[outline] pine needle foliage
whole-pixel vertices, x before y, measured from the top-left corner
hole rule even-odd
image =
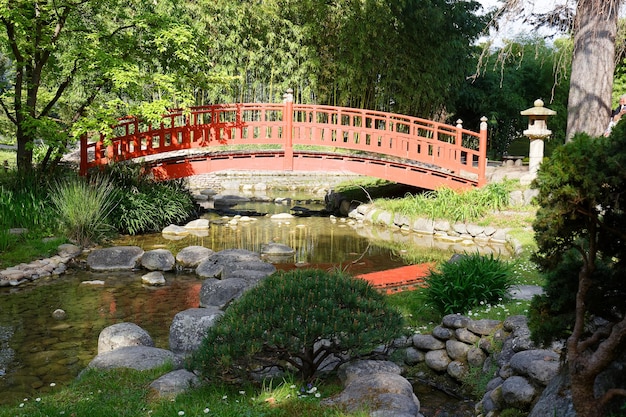
[[[438,271],[432,270],[426,280],[426,299],[437,311],[443,315],[455,313],[465,314],[473,308],[483,304],[497,304],[508,298],[509,291],[514,282],[511,265],[491,255],[485,256],[476,253],[464,255],[457,260],[442,264]]]
[[[389,343],[402,333],[403,319],[399,313],[387,304],[385,297],[364,280],[354,278],[341,272],[327,272],[320,270],[296,270],[274,274],[246,293],[228,308],[226,312],[209,331],[201,346],[191,359],[190,368],[199,370],[205,378],[247,378],[251,372],[273,367],[292,371],[305,380],[310,380],[324,369],[329,360],[333,360],[334,367],[352,359],[370,356],[375,348]]]

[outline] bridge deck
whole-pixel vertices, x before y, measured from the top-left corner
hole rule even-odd
[[[460,187],[481,186],[485,184],[486,152],[486,122],[481,123],[480,133],[467,130],[460,125],[453,126],[408,116],[357,109],[311,105],[295,105],[288,100],[282,104],[240,104],[205,106],[184,111],[176,111],[164,116],[163,121],[157,129],[134,118],[123,119],[114,129],[118,136],[108,139],[102,136],[98,140],[89,142],[87,137],[81,138],[81,173],[86,174],[88,169],[115,161],[142,158],[150,161],[156,176],[162,179],[173,178],[224,170],[256,170],[341,171],[370,176],[429,189],[441,186]]]

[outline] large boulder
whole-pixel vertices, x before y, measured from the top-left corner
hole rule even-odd
[[[399,371],[388,369],[384,365],[382,369],[377,366],[371,367],[369,362],[377,361],[361,361],[347,365],[344,389],[341,393],[323,401],[324,404],[338,406],[349,412],[357,412],[365,406],[370,410],[369,415],[375,417],[414,417],[419,415],[420,405],[419,401],[413,392],[413,388],[410,382],[400,375]],[[356,367],[357,371],[352,375],[350,367]],[[363,365],[366,369],[361,369]]]
[[[519,352],[512,356],[510,363],[511,368],[518,374],[529,377],[534,382],[544,386],[548,384],[552,378],[558,374],[560,366],[560,356],[552,350],[538,349],[536,350],[530,350]]]
[[[151,250],[144,253],[141,260],[141,263],[144,268],[153,271],[169,271],[173,269],[175,265],[175,259],[173,255],[169,250],[163,249],[154,249],[156,250]]]
[[[207,279],[203,281],[200,291],[199,298],[199,303],[200,307],[216,307],[223,310],[230,302],[240,297],[248,289],[255,285],[255,284],[248,280],[240,278],[229,278],[224,280],[212,279]]]
[[[87,256],[87,264],[91,270],[98,271],[107,271],[130,270],[137,268],[145,251],[138,246],[114,246],[116,247],[103,248],[94,250]]]
[[[98,340],[98,354],[109,352],[122,347],[135,346],[141,346],[154,347],[154,342],[150,335],[143,328],[133,323],[125,322],[111,325],[105,328],[100,332]]]
[[[191,308],[178,313],[175,315],[170,327],[169,342],[169,346],[172,351],[177,354],[185,354],[193,351],[197,349],[206,335],[207,329],[214,325],[215,321],[225,313],[215,306],[209,308]]]
[[[233,278],[242,278],[256,281],[270,275],[276,271],[276,268],[270,263],[262,261],[258,253],[239,249],[225,250],[215,253],[199,264],[196,270],[196,274],[201,278],[218,278],[222,279]]]
[[[215,252],[208,248],[201,246],[188,246],[180,251],[176,256],[176,260],[178,264],[183,268],[195,268],[203,261],[210,257]]]
[[[175,363],[175,357],[173,353],[167,350],[153,347],[141,346],[131,346],[127,347],[123,347],[107,352],[98,355],[88,364],[87,368],[107,369],[126,368],[138,370],[148,370],[158,368],[170,363]]]
[[[193,388],[200,385],[200,379],[193,373],[184,369],[180,369],[167,373],[151,383],[150,388],[155,395],[160,398],[171,399],[175,398],[179,394],[186,392],[189,388]]]

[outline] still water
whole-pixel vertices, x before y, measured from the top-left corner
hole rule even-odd
[[[33,284],[12,289],[0,288],[0,393],[0,404],[15,403],[70,383],[97,353],[98,334],[107,326],[121,322],[133,322],[148,331],[158,347],[167,349],[169,328],[174,315],[180,311],[198,306],[198,293],[202,282],[192,273],[174,272],[164,274],[167,282],[164,287],[148,287],[141,285],[141,272],[120,272],[114,273],[94,272],[74,267],[65,275],[52,279],[41,279]],[[390,248],[388,242],[373,239],[359,227],[343,219],[333,219],[326,217],[301,217],[278,221],[265,216],[231,225],[232,217],[224,218],[216,214],[208,214],[214,224],[205,236],[188,236],[179,240],[164,239],[161,234],[121,238],[114,243],[118,245],[137,245],[144,249],[167,248],[175,254],[182,248],[192,245],[202,245],[217,251],[225,249],[240,248],[260,252],[262,245],[273,242],[285,244],[297,250],[292,261],[275,265],[280,269],[293,268],[295,264],[323,268],[341,268],[356,274],[378,271],[405,265],[403,253],[412,249]],[[265,212],[289,212],[289,206],[256,203],[242,206],[237,209]],[[65,320],[54,320],[51,312],[61,308],[68,314]],[[88,285],[84,281],[103,280],[105,285]],[[417,252],[432,253],[433,248],[414,248]],[[312,205],[311,209],[322,208]]]

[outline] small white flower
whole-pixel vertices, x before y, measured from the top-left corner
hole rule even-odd
[[[240,396],[241,395],[245,395],[245,391],[239,391]]]
[[[321,395],[318,391],[316,394],[315,392],[315,397],[318,398],[322,397],[321,396]]]
[[[315,393],[317,391],[317,387],[312,387],[312,388],[306,391],[309,394]]]
[[[296,385],[292,385],[291,384],[290,389],[295,389],[296,387]]]
[[[229,396],[225,395],[222,397],[222,400],[226,400],[228,397]]]
[[[178,414],[180,416],[184,416],[185,414],[185,412],[183,411],[179,411]]]
[[[210,411],[210,409],[208,408],[206,408],[202,411],[206,414],[208,414]]]
[[[20,403],[19,406],[21,408],[25,407],[24,406],[24,403]]]
[[[40,402],[41,400],[40,396],[39,398],[38,396],[35,400],[36,402]]]
[[[50,387],[55,387],[56,385],[56,383],[52,382],[51,384],[50,382]]]

